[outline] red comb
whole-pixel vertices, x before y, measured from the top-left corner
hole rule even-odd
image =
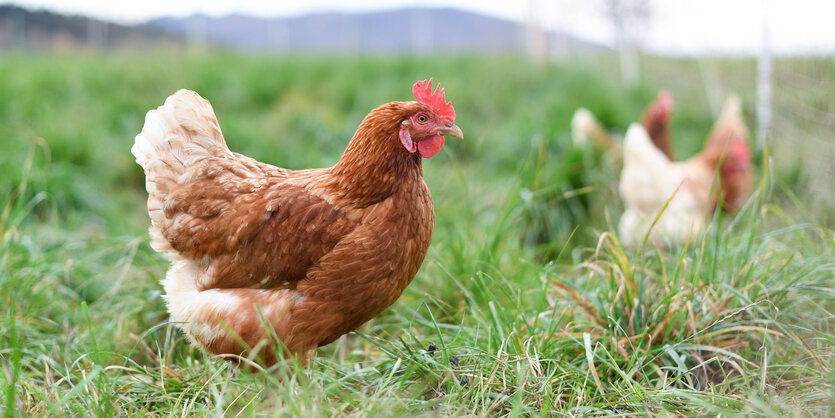
[[[428,106],[445,121],[453,122],[456,116],[455,111],[450,102],[446,102],[444,90],[440,86],[439,82],[434,92],[432,90],[432,77],[428,81],[424,80],[416,82],[413,87],[413,95],[417,101]]]

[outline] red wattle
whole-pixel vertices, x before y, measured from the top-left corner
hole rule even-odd
[[[417,143],[417,148],[421,156],[425,158],[430,158],[440,151],[444,144],[445,140],[443,136],[438,135],[431,137],[427,138]]]

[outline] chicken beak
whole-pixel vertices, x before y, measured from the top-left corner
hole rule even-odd
[[[446,123],[444,128],[440,129],[437,133],[444,136],[451,136],[463,139],[464,136],[462,130],[456,125],[450,123]]]

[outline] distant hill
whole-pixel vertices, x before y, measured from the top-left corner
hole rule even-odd
[[[519,23],[471,12],[452,9],[409,8],[397,10],[349,14],[339,13],[321,13],[289,18],[263,18],[240,15],[217,17],[198,15],[182,18],[161,18],[150,21],[150,25],[163,29],[190,41],[222,46],[238,50],[327,53],[508,53],[526,51],[527,29]],[[539,37],[553,53],[600,47],[562,32],[548,32]]]
[[[180,40],[177,36],[153,26],[145,25],[123,25],[77,15],[65,15],[43,10],[31,10],[13,5],[0,5],[0,49],[62,49],[85,48],[112,48],[127,45],[157,44],[166,43],[179,44]]]
[[[288,18],[263,18],[236,14],[222,17],[198,15],[182,18],[163,17],[138,25],[124,25],[79,15],[65,15],[45,10],[32,10],[9,4],[0,6],[0,50],[19,49],[70,49],[87,48],[106,49],[142,45],[179,45],[193,43],[245,51],[264,52],[357,53],[385,54],[392,53],[520,53],[529,49],[531,33],[521,23],[456,9],[430,8],[416,8],[360,13],[320,13]],[[537,48],[547,49],[551,54],[604,48],[559,31],[536,33]]]

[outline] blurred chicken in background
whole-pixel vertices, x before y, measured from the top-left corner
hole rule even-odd
[[[748,143],[748,131],[742,118],[739,96],[733,95],[727,99],[720,116],[709,135],[703,151],[687,160],[674,163],[662,149],[658,141],[653,141],[644,126],[632,123],[624,139],[623,167],[619,189],[625,205],[625,211],[619,223],[619,236],[622,244],[628,247],[634,247],[644,239],[657,215],[669,200],[668,205],[649,235],[650,241],[660,247],[683,243],[692,233],[698,233],[721,202],[721,208],[731,211],[739,209],[749,195],[752,181],[751,155]],[[644,116],[652,118],[651,111]]]

